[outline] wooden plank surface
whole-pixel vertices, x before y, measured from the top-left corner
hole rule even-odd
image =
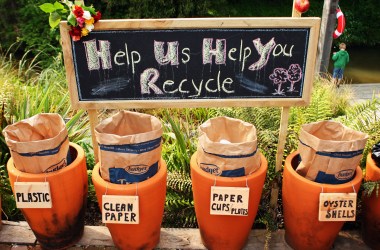
[[[160,242],[155,249],[175,249],[202,250],[207,249],[203,246],[198,229],[182,228],[162,228]],[[40,249],[35,237],[31,230],[26,222],[17,222],[3,221],[3,227],[0,231],[0,249],[20,249],[15,247],[22,245],[27,247],[27,249]],[[256,229],[251,231],[246,245],[244,250],[259,249],[286,250],[291,249],[286,243],[284,238],[285,230],[278,230],[274,232],[270,232],[262,229]],[[69,248],[69,250],[88,249],[103,249],[112,250],[116,249],[113,244],[112,239],[107,227],[103,226],[85,226],[83,237],[75,246]],[[334,243],[334,250],[344,250],[348,249],[363,250],[367,250],[371,249],[364,244],[358,231],[341,231]]]

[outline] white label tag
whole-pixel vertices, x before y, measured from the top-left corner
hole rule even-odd
[[[356,211],[357,193],[321,193],[319,203],[319,221],[355,221],[356,215]]]
[[[50,187],[49,182],[14,182],[14,188],[16,204],[17,208],[52,208],[52,203],[50,191]]]
[[[139,224],[139,196],[107,195],[102,195],[102,223],[125,224]]]
[[[220,215],[241,216],[248,216],[249,194],[249,187],[225,187],[211,186],[210,209],[210,215]]]

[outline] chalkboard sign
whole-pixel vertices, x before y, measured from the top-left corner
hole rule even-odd
[[[97,23],[94,30],[87,36],[78,41],[71,41],[66,23],[61,23],[61,30],[65,61],[71,96],[73,106],[77,108],[144,108],[167,107],[250,106],[285,106],[306,105],[309,101],[315,62],[319,23],[319,18],[227,18],[225,19],[176,19],[134,20],[107,20]]]

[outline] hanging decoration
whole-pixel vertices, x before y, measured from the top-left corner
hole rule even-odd
[[[340,8],[339,6],[336,10],[337,26],[337,27],[333,34],[333,38],[336,39],[344,32],[345,26],[345,17],[343,13]]]

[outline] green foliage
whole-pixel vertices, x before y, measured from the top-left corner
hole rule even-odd
[[[163,226],[170,227],[196,227],[197,224],[195,214],[192,193],[192,185],[190,177],[190,158],[196,150],[197,130],[198,126],[209,118],[214,112],[210,112],[206,109],[184,109],[156,110],[155,115],[162,118],[164,125],[163,143],[162,154],[167,164],[168,170],[167,192],[166,199],[164,219]]]
[[[196,227],[197,225],[192,194],[192,183],[189,174],[183,172],[177,171],[168,172],[168,179],[167,186],[168,188],[166,198],[164,218],[164,227]]]
[[[379,191],[380,181],[367,181],[363,183],[362,187],[364,191],[363,191],[365,196],[370,197],[375,190],[376,197],[379,197]]]
[[[62,16],[68,12],[62,4],[58,2],[53,3],[55,4],[49,3],[45,3],[39,6],[39,7],[43,12],[48,13],[49,13],[49,24],[52,29],[56,28],[59,24],[62,18]]]
[[[27,60],[24,55],[25,60],[21,60],[16,64],[11,53],[4,55],[0,55],[0,90],[2,101],[0,108],[0,174],[0,179],[1,191],[4,211],[9,220],[18,220],[22,218],[20,211],[16,208],[5,165],[10,156],[2,131],[7,125],[13,123],[40,113],[59,113],[67,122],[66,124],[70,141],[77,143],[83,147],[86,153],[88,168],[93,169],[94,161],[89,130],[88,117],[84,111],[73,112],[71,109],[69,102],[68,92],[65,86],[65,76],[62,63],[57,57],[48,69],[37,72],[36,60]]]
[[[345,42],[349,44],[360,46],[372,46],[379,45],[380,37],[380,33],[376,31],[380,30],[380,24],[378,20],[380,20],[380,13],[378,10],[378,1],[374,0],[369,1],[357,0],[352,1],[343,1],[339,2],[340,7],[345,15],[346,21],[346,27],[344,32],[336,43],[341,42]]]
[[[351,128],[368,134],[369,136],[366,146],[363,152],[363,156],[360,164],[363,169],[366,164],[366,158],[371,149],[374,144],[380,141],[380,116],[379,112],[380,108],[380,100],[376,98],[354,105],[346,110],[346,115],[337,118],[336,120],[341,122],[347,126]]]

